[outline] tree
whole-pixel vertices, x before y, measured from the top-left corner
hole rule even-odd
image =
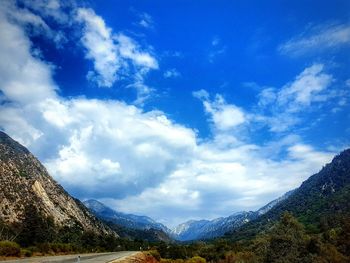
[[[280,221],[275,225],[270,234],[270,243],[268,248],[267,253],[266,261],[273,263],[294,263],[302,262],[302,258],[306,253],[306,245],[308,240],[308,236],[305,233],[303,225],[295,218],[290,213],[286,212],[281,216]]]
[[[26,208],[24,215],[24,219],[21,232],[18,237],[19,243],[23,246],[29,246],[34,245],[39,243],[52,242],[56,237],[56,230],[53,219],[50,217],[46,217],[39,212],[35,206],[31,205]]]

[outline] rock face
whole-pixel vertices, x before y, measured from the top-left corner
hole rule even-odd
[[[97,219],[86,209],[82,203],[69,195],[48,173],[44,166],[24,147],[4,133],[0,131],[0,220],[7,224],[21,224],[26,218],[26,211],[34,207],[42,216],[52,218],[55,224],[59,227],[77,227],[83,230],[89,230],[96,233],[111,234],[116,234]]]

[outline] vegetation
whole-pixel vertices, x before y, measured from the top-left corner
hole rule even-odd
[[[158,241],[161,233],[150,230],[150,232],[125,229],[111,224],[110,227],[124,235],[121,239],[112,234],[106,235],[97,234],[99,227],[92,231],[87,231],[83,229],[78,221],[73,219],[69,227],[59,227],[54,224],[54,219],[41,214],[40,209],[33,205],[26,206],[23,223],[10,225],[0,221],[0,257],[27,256],[45,254],[51,254],[137,250],[148,251],[146,255],[155,260],[164,263],[203,263],[207,262],[226,263],[318,263],[341,263],[350,262],[350,149],[333,159],[331,164],[326,165],[320,172],[312,176],[306,181],[285,200],[263,215],[221,238],[205,242],[181,243]]]
[[[306,226],[289,212],[285,212],[278,221],[271,225],[267,230],[260,233],[253,238],[248,236],[238,241],[226,237],[206,242],[178,243],[150,242],[139,239],[130,239],[118,238],[112,235],[103,236],[92,232],[83,231],[78,228],[63,228],[57,231],[52,226],[52,220],[34,219],[23,228],[21,234],[11,235],[17,243],[10,241],[0,241],[0,256],[25,256],[49,254],[56,254],[129,250],[148,250],[147,254],[162,263],[203,263],[207,262],[228,263],[240,262],[245,263],[262,263],[269,262],[274,263],[291,262],[319,263],[328,262],[341,263],[350,262],[350,214],[339,214],[332,217],[323,217],[320,222],[314,223],[318,227]],[[5,236],[10,237],[8,228]],[[28,235],[33,236],[31,240]]]
[[[0,256],[19,256],[21,251],[20,252],[20,247],[17,243],[10,241],[0,241]]]
[[[291,213],[285,212],[278,221],[273,224],[267,231],[261,233],[253,238],[247,238],[237,241],[226,238],[217,239],[210,242],[198,242],[186,244],[168,244],[162,243],[153,248],[157,251],[152,251],[152,255],[157,255],[158,252],[161,258],[161,262],[170,263],[205,262],[199,259],[209,262],[228,263],[268,263],[295,263],[299,262],[312,263],[334,262],[341,263],[350,262],[350,216],[339,215],[328,220],[323,219],[323,223],[317,223],[322,225],[322,230],[316,233],[307,228],[294,217]]]
[[[138,239],[129,239],[116,237],[115,235],[103,235],[90,231],[84,231],[80,226],[58,228],[54,223],[52,218],[46,217],[36,210],[35,206],[29,206],[26,211],[23,223],[19,225],[15,224],[11,226],[0,221],[0,240],[4,240],[0,242],[0,256],[26,256],[52,254],[63,254],[95,252],[117,251],[128,250],[144,250],[151,246],[149,242]]]

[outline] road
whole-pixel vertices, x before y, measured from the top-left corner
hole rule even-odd
[[[87,263],[105,263],[109,262],[113,260],[132,255],[137,253],[139,252],[131,251],[124,251],[120,252],[103,253],[91,254],[81,254],[80,257],[80,261],[78,261],[78,255],[51,256],[47,257],[36,257],[14,260],[12,260],[0,261],[2,263],[17,263],[15,262],[24,263],[72,263],[76,262]]]

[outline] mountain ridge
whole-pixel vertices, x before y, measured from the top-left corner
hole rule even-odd
[[[141,229],[143,230],[152,228],[162,230],[166,232],[171,232],[166,226],[162,224],[157,222],[151,218],[147,216],[130,214],[119,212],[113,209],[94,199],[90,199],[82,202],[84,205],[91,210],[96,214],[106,219],[110,219],[125,227],[133,228],[137,229]]]
[[[291,190],[284,194],[280,197],[270,202],[259,209],[255,211],[246,211],[236,212],[230,215],[231,216],[217,218],[210,220],[203,219],[199,220],[190,220],[180,224],[173,229],[171,233],[174,238],[180,241],[202,240],[210,239],[222,236],[227,232],[235,228],[238,228],[247,223],[253,220],[264,214],[292,194],[294,190]]]
[[[4,132],[0,131],[0,197],[1,201],[0,206],[0,220],[5,224],[11,226],[24,224],[36,216],[51,220],[55,226],[61,228],[63,227],[76,228],[86,231],[91,231],[97,234],[110,234],[116,236],[119,235],[101,222],[78,200],[68,194],[49,174],[46,169],[34,155],[26,148],[14,140]]]
[[[105,222],[113,229],[118,230],[118,233],[123,236],[129,238],[141,237],[146,240],[153,241],[160,241],[171,242],[172,240],[169,234],[172,232],[166,226],[158,222],[147,216],[143,216],[131,214],[122,213],[112,209],[101,202],[94,199],[84,200],[83,204],[93,213],[99,218]]]

